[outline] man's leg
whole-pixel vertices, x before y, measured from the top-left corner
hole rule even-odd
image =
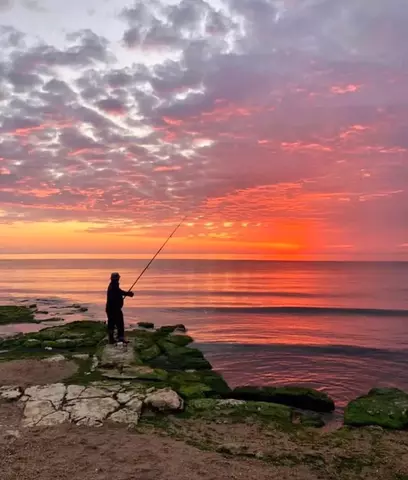
[[[125,333],[124,330],[124,320],[123,313],[122,311],[118,311],[117,314],[116,318],[117,320],[117,324],[116,322],[118,333],[118,341],[120,342],[124,342],[125,339],[124,338]]]
[[[113,344],[115,343],[114,338],[115,318],[114,314],[112,312],[108,312],[107,314],[108,320],[107,326],[108,332],[108,340],[109,344]]]

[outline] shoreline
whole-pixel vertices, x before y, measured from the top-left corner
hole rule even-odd
[[[342,426],[335,429],[323,421],[334,407],[328,397],[311,389],[246,387],[230,389],[223,379],[211,366],[181,325],[155,328],[139,328],[128,332],[131,343],[127,348],[106,345],[104,324],[81,320],[43,329],[37,333],[21,334],[4,341],[0,358],[0,454],[4,480],[15,480],[15,465],[19,465],[19,479],[25,480],[40,472],[41,480],[73,478],[92,480],[127,480],[135,475],[162,480],[176,477],[183,480],[194,477],[211,480],[215,478],[236,478],[326,480],[341,480],[381,478],[385,480],[408,480],[408,459],[402,453],[408,446],[408,430],[408,419],[402,414],[400,427],[395,422],[394,407],[404,401],[408,409],[408,395],[391,390],[376,391],[356,402],[346,411],[347,422],[373,425],[365,427]],[[381,416],[368,420],[367,413],[375,403],[383,399]],[[90,448],[88,455],[78,455],[78,446]],[[15,379],[21,384],[5,386],[3,382]],[[392,429],[378,425],[390,418]],[[114,456],[106,455],[107,445]]]

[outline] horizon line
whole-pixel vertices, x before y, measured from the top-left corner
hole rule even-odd
[[[340,263],[344,262],[355,263],[403,263],[408,262],[408,258],[404,255],[402,258],[374,258],[376,255],[369,255],[373,258],[334,258],[327,254],[304,255],[294,258],[287,255],[238,254],[163,254],[156,260],[192,260],[243,261],[259,261],[282,262],[333,262]],[[0,260],[99,260],[116,260],[150,260],[153,254],[143,253],[138,254],[132,253],[99,253],[95,254],[83,253],[0,253]],[[387,256],[382,253],[382,257]],[[390,256],[395,257],[391,254],[387,254]]]

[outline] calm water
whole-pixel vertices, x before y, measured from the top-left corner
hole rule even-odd
[[[142,320],[153,321],[157,324],[184,323],[216,368],[222,372],[231,384],[304,384],[328,391],[340,405],[376,385],[390,385],[408,389],[408,263],[359,263],[157,260],[138,285],[135,298],[126,300],[125,313],[127,325]],[[51,299],[62,303],[81,303],[89,306],[89,316],[104,320],[105,291],[111,271],[121,271],[123,288],[129,287],[146,262],[138,260],[0,260],[0,301]],[[0,331],[9,333],[15,326]]]

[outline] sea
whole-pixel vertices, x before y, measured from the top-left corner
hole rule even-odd
[[[218,372],[222,373],[231,386],[246,385],[303,385],[325,391],[333,397],[341,410],[349,401],[376,386],[393,386],[408,390],[408,262],[317,262],[233,260],[191,260],[157,259],[135,287],[135,296],[125,300],[124,314],[127,327],[135,326],[138,321],[152,321],[158,326],[182,322]],[[77,303],[89,308],[82,318],[105,320],[104,306],[110,273],[117,270],[121,275],[121,288],[128,289],[145,265],[147,260],[128,258],[26,259],[4,259],[0,260],[0,304],[29,302],[55,306]],[[40,328],[36,325],[13,325],[0,328],[0,335]],[[67,321],[78,318],[72,315]]]

